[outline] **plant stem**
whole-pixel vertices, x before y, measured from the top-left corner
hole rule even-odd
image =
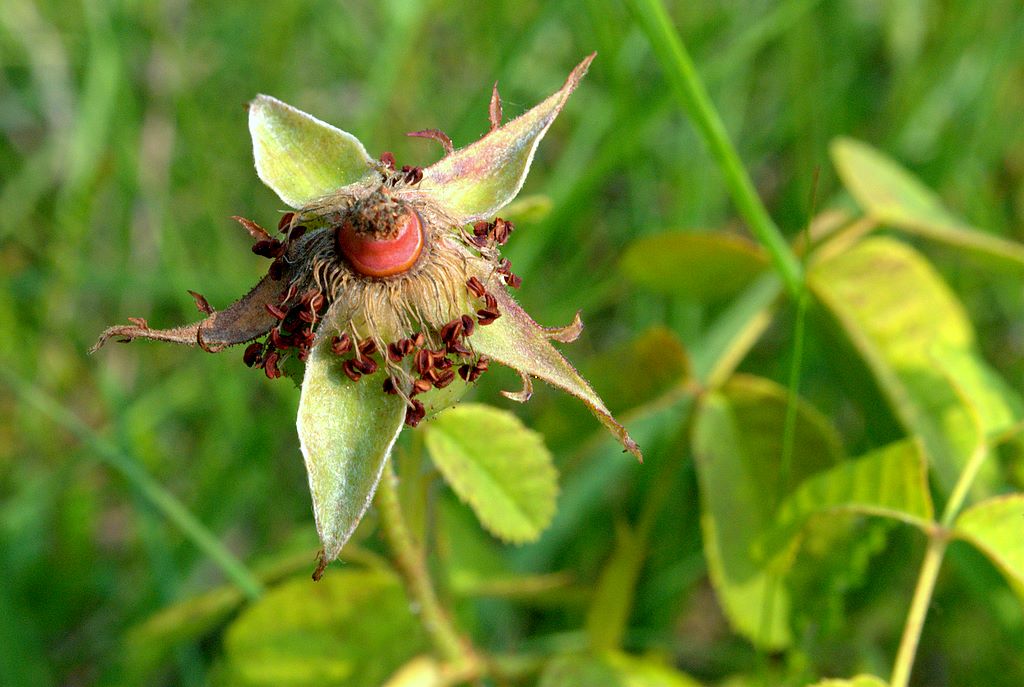
[[[778,272],[792,295],[798,297],[803,285],[803,271],[785,239],[763,205],[718,113],[713,104],[680,36],[674,27],[660,0],[629,0],[628,4],[644,29],[672,87],[684,108],[695,124],[718,164],[737,208],[759,241],[769,253]]]
[[[907,687],[913,666],[925,619],[948,542],[945,530],[937,527],[933,532],[929,533],[929,541],[896,658],[890,682],[890,687]]]
[[[376,504],[380,513],[382,526],[396,565],[402,577],[410,598],[418,605],[423,624],[438,651],[456,672],[473,672],[481,663],[470,643],[462,637],[454,625],[450,614],[441,604],[436,594],[427,569],[423,552],[413,539],[403,514],[398,496],[397,481],[390,459],[385,467],[376,495]]]

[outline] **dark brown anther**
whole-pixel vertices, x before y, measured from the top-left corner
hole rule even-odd
[[[382,385],[383,392],[390,395],[396,395],[398,392],[398,386],[396,381],[394,377],[388,376],[384,381]]]
[[[272,280],[280,280],[284,275],[286,267],[285,263],[282,259],[278,258],[271,265],[268,271],[268,274]]]
[[[496,297],[490,293],[486,293],[484,297],[486,308],[493,311],[498,312],[498,306]]]
[[[361,374],[370,375],[376,372],[378,368],[378,364],[374,359],[367,357],[362,358],[358,358],[347,361],[352,363],[352,368],[356,370]]]
[[[505,282],[509,287],[518,289],[522,285],[522,280],[520,276],[510,272],[504,276]]]
[[[494,322],[498,318],[500,317],[500,311],[489,309],[481,309],[477,311],[478,321],[479,325],[488,325]]]
[[[306,225],[298,225],[291,229],[288,235],[288,241],[295,241],[297,240],[306,233],[307,229]]]
[[[267,355],[263,366],[266,376],[270,379],[275,379],[281,377],[282,373],[277,365],[280,358],[279,354],[276,352],[272,352]]]
[[[460,377],[464,380],[468,382],[469,381],[469,377],[473,369],[469,364],[462,364],[458,369],[458,373]]]
[[[361,356],[372,356],[377,350],[376,342],[372,339],[365,339],[359,343],[358,350]]]
[[[445,133],[437,129],[427,129],[408,133],[407,136],[433,139],[441,143],[444,149],[446,154],[451,154],[454,149],[452,141]]]
[[[393,153],[389,151],[386,151],[381,154],[380,159],[381,163],[388,169],[394,171],[397,167],[397,162],[395,157]]]
[[[426,413],[425,408],[419,400],[415,399],[411,401],[411,406],[407,410],[405,421],[405,423],[411,427],[416,427],[419,423],[424,418]]]
[[[466,382],[475,382],[483,372],[487,370],[489,366],[489,359],[485,356],[481,356],[474,365],[464,364],[459,369],[459,374]]]
[[[491,227],[490,235],[493,240],[500,245],[504,245],[507,241],[514,228],[514,224],[501,218],[496,218]]]
[[[144,318],[134,317],[129,317],[128,320],[131,324],[139,328],[144,330],[149,329],[148,323]]]
[[[475,276],[471,276],[467,282],[467,287],[470,293],[479,298],[483,298],[486,293],[486,290],[482,282]]]
[[[433,359],[429,350],[423,349],[419,349],[416,353],[414,361],[415,367],[420,376],[426,374],[433,366]]]
[[[404,165],[402,168],[403,178],[406,184],[411,185],[419,183],[422,179],[423,174],[422,172],[422,168],[408,165]]]
[[[316,317],[312,311],[308,310],[303,310],[299,312],[298,318],[304,323],[311,324],[315,321]]]
[[[263,346],[259,343],[251,343],[245,350],[243,356],[243,361],[245,365],[251,368],[261,362]]]
[[[316,291],[310,299],[308,304],[310,309],[314,312],[318,312],[323,309],[326,302],[326,300],[322,292]]]
[[[473,226],[473,232],[474,236],[479,237],[487,237],[490,231],[491,224],[485,221],[477,221]]]
[[[268,258],[280,258],[286,251],[286,245],[276,239],[258,240],[252,247],[252,252],[257,255]]]
[[[439,333],[442,341],[449,345],[457,342],[458,338],[463,335],[463,323],[461,317],[460,318],[453,320],[442,327]]]
[[[424,345],[425,341],[425,335],[421,332],[417,332],[411,340],[412,346],[414,348],[420,348]]]
[[[345,332],[340,335],[333,338],[331,346],[332,353],[338,356],[348,353],[352,348],[352,343],[350,337]]]
[[[429,391],[433,385],[429,379],[425,378],[421,378],[414,381],[411,389],[410,396],[414,396]]]
[[[455,379],[455,371],[451,369],[448,369],[436,374],[435,378],[432,379],[433,383],[438,389],[442,389],[449,385]]]
[[[284,320],[287,314],[285,310],[276,305],[267,302],[264,306],[267,311],[274,317],[279,320]]]
[[[460,355],[458,356],[466,357],[470,356],[472,353],[467,347],[462,344],[458,342],[452,342],[447,345],[447,349],[449,353],[454,353]]]
[[[198,311],[205,314],[211,314],[215,311],[209,304],[206,298],[200,294],[194,291],[188,290],[188,292],[193,298]]]
[[[301,362],[306,362],[309,356],[310,352],[310,348],[308,346],[298,347],[296,355],[297,359]]]
[[[242,225],[257,243],[272,240],[270,234],[262,227],[254,221],[238,216],[232,216],[233,219]]]
[[[283,294],[279,302],[282,305],[286,304],[292,300],[295,296],[298,288],[296,284],[292,283]]]
[[[275,328],[270,331],[269,339],[270,343],[276,348],[281,349],[285,349],[291,347],[291,343],[281,333],[280,328]]]
[[[451,362],[447,357],[447,351],[443,349],[434,351],[428,351],[431,357],[431,368],[445,369],[451,366]]]
[[[353,359],[343,361],[342,368],[343,372],[354,382],[358,382],[362,375],[362,373],[355,368]]]
[[[406,339],[399,342],[392,342],[387,345],[387,356],[390,361],[394,363],[399,363],[404,358],[405,354],[403,350],[402,343],[409,340]]]
[[[279,221],[278,226],[278,230],[283,233],[285,233],[287,227],[289,227],[293,221],[296,215],[294,212],[287,212],[282,215]]]
[[[473,332],[475,324],[473,318],[466,314],[461,315],[461,320],[465,337],[471,336]]]

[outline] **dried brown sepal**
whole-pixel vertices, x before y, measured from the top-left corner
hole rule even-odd
[[[259,282],[248,294],[226,309],[212,313],[205,319],[191,324],[169,329],[153,329],[137,324],[113,326],[104,331],[89,352],[94,353],[112,338],[119,337],[129,341],[139,338],[189,345],[203,345],[208,350],[247,342],[267,333],[278,322],[266,310],[264,306],[278,301],[281,287],[268,276]]]
[[[493,86],[492,93],[489,105],[489,113],[490,129],[492,132],[501,127],[502,113],[502,105],[498,89],[498,82],[496,81]]]
[[[317,554],[317,561],[316,566],[311,576],[312,579],[315,583],[321,580],[325,570],[329,563],[326,558],[324,551],[321,549]]]
[[[270,234],[261,226],[256,222],[240,216],[232,216],[231,218],[240,224],[245,228],[252,238],[259,242],[272,240]]]
[[[205,297],[195,291],[189,290],[187,292],[193,297],[196,306],[199,312],[206,314],[212,314],[214,310]]]
[[[443,132],[437,129],[427,129],[419,131],[409,132],[406,136],[431,139],[440,142],[444,149],[446,154],[450,154],[455,150],[451,139]]]

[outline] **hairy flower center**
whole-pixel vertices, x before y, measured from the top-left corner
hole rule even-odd
[[[422,251],[424,244],[424,231],[421,219],[415,210],[408,208],[396,216],[390,215],[373,218],[378,222],[385,221],[386,225],[366,226],[365,217],[347,218],[336,230],[335,238],[338,250],[345,257],[356,272],[370,277],[387,277],[404,273],[414,266]]]

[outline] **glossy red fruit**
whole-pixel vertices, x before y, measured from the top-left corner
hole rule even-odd
[[[398,220],[400,225],[395,236],[387,239],[380,239],[368,234],[356,232],[351,224],[347,223],[339,228],[336,237],[338,247],[354,269],[361,274],[373,277],[385,277],[397,275],[409,270],[416,262],[423,249],[424,239],[424,232],[421,220],[416,212],[410,210]]]

